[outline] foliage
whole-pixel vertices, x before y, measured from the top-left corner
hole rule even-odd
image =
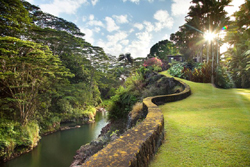
[[[232,0],[219,1],[211,0],[203,1],[205,0],[193,0],[186,18],[186,23],[175,33],[171,34],[170,38],[176,45],[182,54],[186,57],[192,58],[198,56],[201,63],[205,58],[207,63],[212,63],[214,67],[215,83],[218,87],[223,87],[227,88],[232,86],[232,82],[235,87],[246,88],[250,87],[250,80],[249,61],[250,63],[249,55],[250,45],[249,40],[250,36],[249,21],[250,2],[246,1],[240,6],[240,10],[234,13],[235,20],[229,22],[229,17],[226,16],[225,8]],[[213,57],[215,50],[212,48],[221,46],[223,42],[228,42],[231,46],[225,53],[226,63],[220,61],[220,55],[218,55],[218,62],[215,62]],[[204,40],[203,34],[209,31],[215,34],[219,34],[223,26],[227,25],[226,36],[224,40],[216,36],[216,42],[212,40],[210,44]],[[188,75],[195,76],[195,80],[204,80],[204,75],[203,79],[201,70],[191,68],[184,70]],[[174,73],[179,71],[171,71],[171,73],[175,75],[181,76],[181,74],[174,74]],[[205,80],[210,80],[207,76]],[[206,58],[203,56],[206,55]]]
[[[168,70],[171,75],[177,77],[182,78],[183,74],[182,72],[184,68],[184,63],[175,63],[177,64],[173,64],[169,69],[170,70]]]
[[[109,68],[117,63],[111,61],[112,57],[108,57],[100,47],[94,46],[84,40],[84,35],[76,25],[61,18],[42,12],[40,8],[22,0],[0,0],[0,11],[1,15],[0,22],[0,46],[0,110],[0,116],[5,119],[7,125],[9,120],[18,121],[24,126],[28,126],[31,122],[36,121],[42,133],[52,132],[59,129],[61,121],[84,119],[82,117],[88,117],[93,121],[95,113],[94,108],[100,103],[102,98],[109,89],[109,86],[116,88],[119,82],[116,77],[114,68]],[[112,89],[110,96],[114,94]],[[13,141],[18,137],[15,135]],[[14,149],[14,142],[11,142]]]
[[[212,74],[214,77],[214,83],[217,87],[222,88],[232,88],[233,86],[230,75],[229,75],[228,71],[220,66],[215,66],[212,72],[212,67],[211,63],[205,64],[196,63],[198,64],[192,64],[184,62],[185,63],[174,63],[168,71],[173,76],[186,79],[191,81],[203,83],[211,83],[212,81]]]
[[[129,127],[134,125],[139,122],[141,122],[142,119],[144,119],[143,108],[143,103],[141,102],[137,102],[132,108],[132,109],[129,114],[129,121],[128,125]]]
[[[36,119],[39,121],[40,133],[42,134],[46,134],[54,132],[58,130],[59,130],[60,126],[61,118],[59,117],[60,116],[55,114],[49,113],[43,116],[41,116],[38,118]]]
[[[17,153],[21,153],[25,152],[25,149],[29,149],[37,145],[37,141],[38,142],[40,138],[39,133],[39,128],[38,124],[34,122],[30,122],[24,126],[19,124],[19,123],[1,118],[0,127],[0,159],[5,159],[9,158],[13,155],[14,151]]]
[[[31,19],[30,19],[28,11],[26,10],[25,9],[21,1],[19,0],[1,0],[0,3],[0,16],[1,14],[0,21],[0,36],[10,36],[19,37],[27,31],[27,27],[28,29],[31,25]]]
[[[228,25],[229,21],[229,17],[227,17],[226,13],[225,8],[232,0],[225,0],[221,1],[213,0],[192,0],[191,3],[188,14],[185,18],[186,23],[184,25],[180,26],[179,30],[175,33],[171,34],[170,39],[172,41],[177,45],[177,47],[184,56],[187,59],[191,58],[200,53],[202,59],[203,56],[202,51],[205,47],[207,43],[204,39],[203,35],[207,32],[212,32],[216,34],[221,30],[223,26]],[[209,57],[207,61],[212,60],[212,52],[207,52],[210,53]]]
[[[160,41],[154,45],[150,48],[150,55],[149,53],[148,57],[157,57],[162,60],[168,60],[167,56],[170,55],[174,55],[179,54],[179,52],[177,48],[176,47],[173,42],[166,40],[162,40],[164,41]]]
[[[123,86],[120,86],[116,91],[115,95],[111,97],[112,98],[108,101],[103,102],[103,106],[106,106],[108,111],[109,111],[109,120],[114,121],[114,120],[127,118],[129,112],[131,111],[134,104],[141,101],[145,98],[151,96],[167,94],[173,93],[178,90],[179,92],[179,88],[176,88],[176,84],[173,79],[169,78],[167,78],[154,72],[149,70],[149,69],[142,66],[138,72],[132,75],[126,79],[126,81]],[[141,71],[143,72],[141,74],[140,71]]]
[[[11,37],[0,37],[0,43],[2,47],[0,51],[0,61],[2,62],[2,66],[0,68],[0,76],[1,74],[0,82],[2,86],[2,91],[6,92],[5,100],[7,105],[11,108],[19,111],[18,115],[20,116],[20,122],[25,125],[29,119],[32,119],[32,117],[36,111],[37,100],[39,95],[39,91],[44,91],[50,86],[51,82],[58,82],[60,79],[60,77],[70,76],[71,75],[65,68],[61,66],[60,61],[57,57],[52,55],[48,48],[48,47],[42,45],[27,41],[23,41],[17,38]]]
[[[143,103],[138,102],[132,107],[132,111],[130,112],[136,113],[140,112],[143,108]]]
[[[128,65],[129,64],[133,64],[133,58],[132,58],[130,53],[125,53],[127,54],[120,54],[118,60],[119,61],[120,61],[124,60],[123,65],[124,66]]]
[[[144,84],[145,86],[141,93],[142,99],[147,97],[159,95],[164,95],[168,94],[175,93],[175,87],[178,86],[174,81],[173,79],[165,77],[156,73],[150,73],[146,79],[145,78]]]
[[[192,81],[197,82],[205,83],[209,83],[211,82],[212,70],[211,63],[207,64],[205,64],[200,68],[195,68],[192,70],[188,68],[184,67],[184,69],[182,71],[183,75],[182,78]]]
[[[162,61],[159,59],[155,57],[154,57],[152,58],[151,58],[145,61],[144,62],[143,66],[146,67],[152,66],[156,66],[161,67],[162,65]]]
[[[228,49],[226,53],[225,54],[227,62],[227,66],[230,72],[231,77],[235,85],[235,87],[245,88],[249,88],[250,86],[250,71],[249,67],[250,61],[250,45],[249,40],[250,38],[249,19],[245,19],[249,16],[250,6],[250,2],[248,1],[247,1],[241,6],[239,11],[234,13],[234,15],[236,19],[230,23],[227,34],[225,38],[225,41],[229,43],[232,47]]]
[[[131,112],[132,107],[136,102],[137,101],[137,97],[132,94],[128,91],[130,90],[124,88],[124,87],[121,86],[117,89],[116,94],[116,95],[111,97],[112,104],[106,109],[109,111],[108,115],[108,119],[112,121],[113,120],[119,119],[123,119],[126,118],[129,112],[130,110]]]

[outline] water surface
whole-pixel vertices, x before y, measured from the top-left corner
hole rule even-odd
[[[42,137],[37,147],[32,151],[10,161],[0,165],[2,167],[69,167],[77,150],[83,145],[98,137],[102,128],[107,124],[105,113],[99,112],[96,116],[96,122],[91,124],[83,125],[79,128],[69,130],[61,131]]]

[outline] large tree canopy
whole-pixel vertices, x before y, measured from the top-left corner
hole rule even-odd
[[[179,52],[175,45],[174,46],[173,42],[166,40],[162,40],[164,41],[160,41],[154,45],[150,48],[150,55],[149,53],[148,57],[157,57],[161,59],[162,60],[167,60],[167,56],[170,55],[174,55],[179,54]]]
[[[38,103],[39,90],[44,92],[49,89],[50,85],[57,82],[64,77],[70,76],[70,72],[64,68],[61,64],[61,62],[57,56],[53,56],[51,52],[47,46],[41,45],[33,42],[25,41],[12,37],[0,37],[0,44],[1,48],[0,53],[0,61],[2,65],[0,67],[0,75],[1,91],[5,92],[5,97],[3,101],[10,106],[13,106],[8,109],[14,109],[19,111],[18,115],[20,115],[20,121],[25,124],[32,117],[36,111],[36,106],[39,102]],[[5,107],[2,104],[1,107]]]
[[[31,23],[31,19],[28,12],[24,7],[21,1],[19,0],[0,0],[0,16],[1,14],[0,21],[0,35],[3,36],[13,36],[18,37],[28,29]]]
[[[250,87],[250,33],[250,24],[249,20],[250,8],[250,2],[246,1],[245,3],[241,5],[240,10],[234,13],[235,19],[235,21],[232,21],[229,25],[225,39],[225,41],[229,43],[231,45],[231,49],[230,47],[225,54],[227,59],[227,64],[229,69],[232,76],[232,78],[236,87],[244,87],[242,88]]]
[[[180,30],[175,33],[171,34],[170,39],[179,46],[180,52],[188,57],[195,56],[198,52],[202,52],[206,45],[206,41],[204,39],[204,33],[209,32],[216,34],[220,31],[222,27],[228,24],[229,19],[226,15],[225,7],[232,1],[230,0],[192,0],[191,3],[188,14],[186,17],[186,22],[184,25],[180,26]],[[210,54],[210,59],[212,58],[212,54]]]
[[[34,115],[42,115],[46,117],[45,110],[47,113],[65,113],[69,112],[74,115],[74,112],[78,112],[85,109],[90,105],[96,105],[100,100],[101,95],[99,90],[107,89],[106,85],[99,82],[100,78],[104,79],[107,74],[109,63],[108,58],[101,47],[93,46],[84,40],[84,35],[76,25],[63,19],[43,12],[40,8],[22,0],[1,0],[1,20],[1,61],[3,64],[1,67],[1,98],[0,102],[5,110],[1,110],[4,114],[21,120],[21,122],[25,122],[30,119],[36,119]]]

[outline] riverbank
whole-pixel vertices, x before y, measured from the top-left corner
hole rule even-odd
[[[127,119],[122,119],[124,120],[117,120],[111,123],[109,123],[104,127],[102,129],[99,134],[98,138],[97,138],[93,140],[89,143],[81,146],[76,152],[76,155],[72,158],[74,159],[70,166],[71,167],[76,167],[82,164],[90,157],[102,149],[109,143],[115,140],[127,130]]]
[[[1,136],[0,137],[0,165],[1,163],[5,163],[10,160],[11,160],[31,151],[35,148],[36,148],[40,141],[43,137],[57,132],[59,131],[63,131],[78,128],[85,124],[92,124],[95,122],[95,118],[96,112],[102,112],[101,109],[100,110],[96,110],[93,114],[86,116],[82,116],[81,118],[61,121],[62,122],[55,121],[48,126],[46,130],[41,131],[41,124],[40,126],[35,122],[31,122],[23,126],[18,123],[13,121],[9,122],[5,121],[1,121],[0,126],[1,131],[0,132]],[[66,122],[67,123],[75,123],[75,125],[73,126],[67,126]]]
[[[75,154],[76,150],[80,148],[81,145],[88,143],[97,138],[100,133],[101,129],[107,124],[107,113],[103,112],[97,112],[95,118],[95,122],[93,123],[81,125],[81,128],[74,128],[70,130],[58,131],[49,135],[42,137],[37,146],[33,150],[7,162],[0,165],[0,167],[40,167],[53,167],[57,166],[64,167],[69,167],[72,161]]]
[[[101,152],[103,148],[110,145],[109,143],[113,143],[113,141],[119,137],[125,133],[120,133],[120,131],[115,129],[111,130],[108,128],[106,128],[106,135],[102,136],[88,144],[83,146],[78,150],[77,149],[77,154],[74,158],[74,160],[71,165],[71,167],[76,167],[83,164],[85,161],[89,162],[89,158],[93,157],[92,156],[99,151]],[[138,99],[142,99],[146,92],[147,95],[160,94],[164,93],[165,94],[170,94],[173,92],[179,92],[183,90],[183,88],[180,84],[180,83],[171,78],[164,77],[163,75],[159,75],[156,73],[149,73],[145,78],[145,83],[142,85],[145,85],[144,90],[143,88],[144,94],[139,94],[143,97],[139,97]],[[139,122],[143,122],[143,120],[147,115],[147,113],[143,112],[143,107],[142,103],[136,103],[136,104],[132,106],[132,111],[122,118],[127,117],[126,122],[122,129],[123,129],[123,132],[127,133],[126,131],[134,126],[138,125],[139,127]],[[119,108],[119,113],[121,113],[125,115],[122,110],[125,108],[120,107],[122,108]],[[120,106],[121,104],[119,100],[118,99],[117,105]],[[115,120],[119,123],[123,121],[117,120]],[[130,142],[130,139],[128,139],[127,142]],[[115,98],[122,100],[122,98]],[[127,105],[124,104],[123,107]],[[161,91],[157,90],[160,89]],[[151,88],[154,87],[154,89]],[[116,119],[111,119],[114,120]]]

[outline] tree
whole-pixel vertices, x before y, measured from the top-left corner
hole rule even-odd
[[[29,18],[29,14],[27,10],[23,7],[22,2],[19,0],[0,0],[0,16],[1,14],[0,21],[0,35],[3,36],[10,36],[19,37],[30,27],[31,23],[31,19]]]
[[[22,124],[26,124],[34,115],[36,111],[36,107],[39,102],[38,100],[39,92],[44,92],[49,89],[52,84],[65,77],[71,76],[68,70],[62,66],[61,67],[61,62],[57,56],[53,56],[50,51],[46,46],[27,41],[24,41],[17,38],[11,37],[1,37],[0,40],[1,49],[0,52],[0,61],[2,65],[0,67],[0,82],[2,87],[0,91],[4,91],[6,95],[4,99],[5,105],[3,105],[6,110],[6,105],[13,109],[18,111],[19,119]]]
[[[245,3],[241,5],[240,10],[234,13],[235,19],[235,21],[233,21],[229,24],[226,37],[225,36],[225,41],[229,43],[232,47],[228,49],[228,50],[225,54],[227,61],[228,68],[231,74],[236,87],[249,88],[250,86],[250,67],[250,33],[250,28],[249,30],[250,23],[248,18],[250,13],[250,3],[249,1],[245,1]]]
[[[133,58],[132,58],[130,53],[125,53],[127,54],[120,54],[118,60],[119,61],[124,61],[122,62],[124,67],[130,64],[132,65],[133,63]]]
[[[180,49],[181,53],[188,56],[192,56],[202,51],[203,48],[205,48],[206,42],[202,34],[208,31],[213,33],[218,34],[222,27],[228,24],[229,18],[225,16],[227,14],[224,8],[232,1],[230,0],[192,0],[191,2],[192,4],[189,9],[189,13],[186,17],[186,22],[180,29],[177,33],[171,35],[170,39],[180,45]],[[209,59],[213,58],[211,54]],[[212,45],[216,45],[213,42]]]
[[[173,43],[173,42],[166,40],[162,40],[164,41],[160,41],[151,47],[149,56],[147,57],[157,57],[161,59],[162,60],[168,60],[167,56],[170,55],[174,55],[179,54],[179,51],[178,50]]]

